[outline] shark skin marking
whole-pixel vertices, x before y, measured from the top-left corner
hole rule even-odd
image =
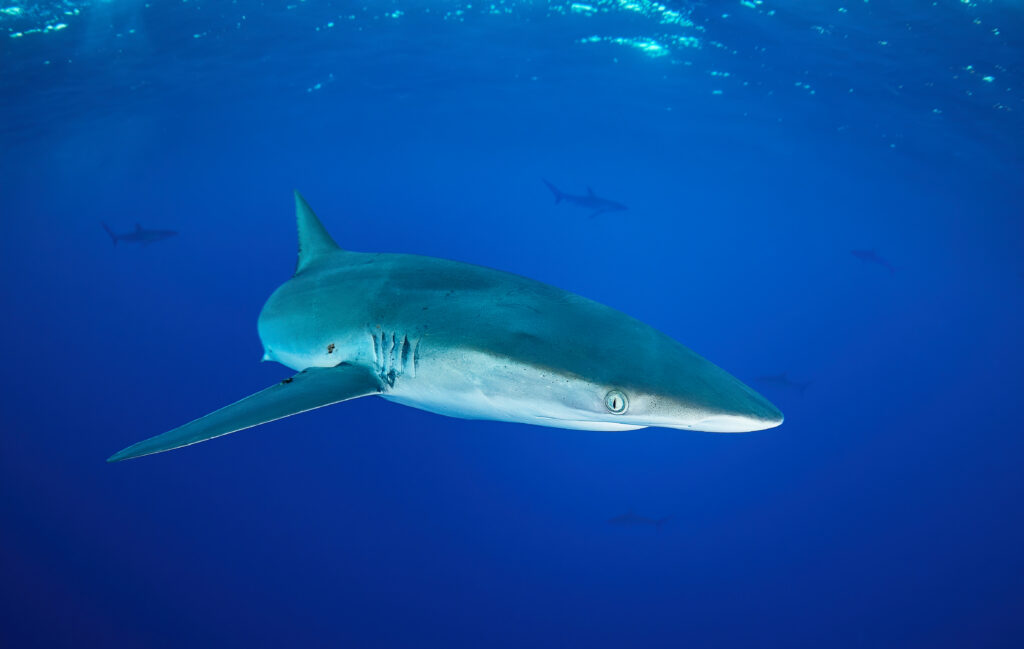
[[[636,319],[594,301],[518,275],[444,259],[405,254],[350,252],[338,247],[303,198],[295,192],[300,252],[295,274],[270,295],[257,321],[265,359],[279,362],[298,372],[288,392],[267,390],[114,455],[112,461],[156,453],[343,400],[377,394],[391,401],[443,415],[596,431],[626,431],[651,426],[714,432],[744,432],[776,427],[784,421],[781,412],[757,392],[671,338]],[[267,407],[259,396],[272,391],[273,402]],[[289,412],[289,399],[294,399],[294,412]],[[212,417],[216,426],[202,423]]]

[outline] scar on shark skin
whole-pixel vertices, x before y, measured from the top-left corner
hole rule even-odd
[[[294,379],[292,376],[281,381],[282,384],[287,384],[291,383]]]
[[[327,345],[327,353],[332,355],[335,349],[335,343],[331,343]]]

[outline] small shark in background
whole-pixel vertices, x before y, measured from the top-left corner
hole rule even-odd
[[[146,229],[137,223],[134,231],[130,231],[122,234],[116,234],[106,223],[100,223],[113,242],[116,247],[118,241],[122,241],[133,244],[140,244],[145,246],[155,242],[164,240],[177,235],[178,233],[172,230],[164,230]]]
[[[611,525],[621,527],[654,527],[660,532],[664,524],[668,522],[669,517],[657,519],[636,514],[632,510],[628,512],[611,518],[607,521]]]
[[[888,269],[890,274],[895,274],[895,268],[885,259],[878,255],[876,251],[872,250],[850,250],[851,254],[858,259],[867,263],[874,263]]]
[[[789,377],[786,371],[776,375],[770,375],[762,376],[755,378],[758,382],[763,384],[798,390],[802,396],[807,388],[813,381],[798,382]]]
[[[569,203],[574,204],[592,210],[591,218],[603,213],[628,210],[628,207],[618,202],[603,198],[597,196],[592,189],[588,186],[586,195],[578,195],[568,194],[561,191],[546,179],[542,179],[546,186],[551,190],[554,195],[556,205],[564,200]]]

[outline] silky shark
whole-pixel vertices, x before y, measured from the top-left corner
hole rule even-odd
[[[588,186],[586,195],[576,195],[565,193],[560,190],[549,181],[542,179],[544,183],[554,195],[556,205],[564,200],[569,203],[592,210],[590,217],[592,218],[602,213],[627,210],[627,206],[618,202],[600,197],[595,194],[592,188]]]
[[[142,227],[141,224],[136,224],[135,230],[121,234],[117,234],[105,223],[100,223],[116,247],[119,240],[128,243],[140,244],[145,246],[158,241],[164,240],[177,235],[177,231],[169,230],[147,229]]]
[[[653,328],[607,306],[525,277],[464,263],[416,255],[349,252],[338,247],[304,199],[295,192],[300,254],[294,275],[269,297],[257,321],[266,359],[280,362],[299,373],[244,399],[170,431],[130,446],[108,458],[118,461],[174,449],[331,404],[371,395],[443,415],[596,431],[626,431],[651,426],[714,432],[746,432],[779,426],[784,417],[770,402],[723,370]]]
[[[669,521],[669,517],[659,518],[653,518],[637,514],[631,510],[629,512],[611,518],[607,521],[611,525],[621,527],[655,527],[659,532],[663,525]]]
[[[862,261],[868,263],[873,263],[887,269],[890,275],[895,274],[895,268],[889,261],[882,257],[874,250],[866,250],[860,249],[850,251],[853,256]]]
[[[781,372],[783,373],[772,375],[766,375],[757,377],[756,381],[766,385],[771,385],[783,388],[798,390],[802,397],[808,387],[812,384],[811,380],[800,382],[789,377],[788,372]]]

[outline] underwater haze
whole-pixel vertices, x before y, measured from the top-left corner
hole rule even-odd
[[[0,387],[0,647],[709,647],[1024,647],[1024,424],[1024,319],[1024,5],[1018,0],[494,1],[9,1],[0,4],[0,332],[5,359]],[[255,323],[265,300],[297,267],[293,190],[301,191],[341,247],[353,251],[417,253],[515,272],[607,304],[654,326],[758,390],[786,415],[781,427],[740,435],[661,429],[594,432],[449,418],[377,399],[356,399],[180,450],[110,465],[107,456],[293,375],[285,366],[265,361]]]

